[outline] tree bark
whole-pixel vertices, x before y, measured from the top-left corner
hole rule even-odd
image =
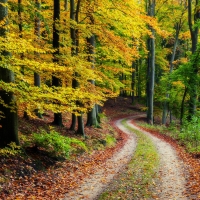
[[[0,147],[4,147],[11,142],[15,142],[18,146],[19,145],[18,134],[18,121],[16,104],[14,95],[12,92],[8,92],[3,90],[0,90],[0,98],[5,104],[9,106],[10,107],[6,107],[5,105],[0,104],[0,111],[3,112],[4,117],[0,117],[0,125],[3,127],[0,127]],[[0,27],[0,37],[6,37],[7,27],[6,27],[8,23],[8,9],[6,4],[9,2],[6,0],[0,0],[0,20],[1,22],[6,19],[7,19],[5,25]],[[14,74],[11,70],[1,67],[0,68],[0,80],[5,82],[8,83],[14,82]],[[3,56],[8,57],[12,55],[9,52],[5,51],[1,53]]]
[[[64,0],[64,10],[67,11],[68,9],[68,0]]]
[[[189,83],[188,92],[190,96],[189,102],[188,117],[189,121],[191,119],[194,114],[195,116],[196,111],[197,99],[197,87],[198,83],[197,81],[198,67],[198,63],[192,62],[192,64],[190,72]],[[194,55],[197,49],[198,41],[198,33],[199,29],[198,26],[193,27],[192,18],[192,0],[188,0],[188,21],[190,32],[192,43],[192,47],[191,51]],[[194,20],[194,24],[196,24],[200,18],[199,4],[199,0],[196,0],[195,7]]]
[[[87,43],[89,56],[88,57],[88,61],[91,62],[92,68],[93,70],[94,68],[94,56],[93,56],[95,52],[94,53],[95,45],[95,36],[93,35],[89,38],[87,38]],[[87,121],[86,126],[92,126],[99,127],[98,120],[97,122],[96,106],[94,105],[91,111],[88,112],[87,117]],[[94,80],[90,80],[91,84],[95,85],[95,81]]]
[[[173,47],[172,56],[171,56],[169,64],[170,64],[169,74],[171,74],[173,70],[173,63],[175,59],[176,51],[178,44],[178,39],[181,27],[181,20],[180,18],[180,23],[178,24],[177,22],[176,26],[176,30],[175,41]],[[165,101],[163,107],[162,123],[162,124],[166,124],[168,109],[169,109],[169,105],[167,101]],[[169,99],[170,96],[168,92],[166,95],[167,100],[168,99]],[[169,82],[168,86],[168,90],[170,90],[171,87]]]
[[[147,108],[148,106],[147,115],[147,121],[149,124],[153,124],[153,120],[154,116],[153,112],[154,106],[154,93],[155,75],[155,30],[151,27],[150,26],[150,30],[152,34],[152,38],[149,38],[148,41],[149,54],[148,57],[149,57],[148,68],[149,81],[147,89]],[[153,1],[149,1],[149,7],[148,5],[149,12],[148,12],[150,16],[155,16],[155,0],[151,0]]]
[[[40,37],[40,26],[41,22],[38,14],[38,11],[36,11],[35,16],[35,34],[39,40]],[[41,83],[40,77],[38,73],[34,73],[34,85],[40,87]],[[38,1],[40,0],[35,0],[36,9],[40,10],[41,6],[40,2]],[[37,52],[36,55],[38,56]]]
[[[41,8],[41,4],[39,0],[35,0],[36,10],[37,8],[35,15],[35,34],[37,37],[38,40],[40,37],[40,25],[41,23],[38,13]],[[40,87],[41,83],[41,79],[39,74],[35,72],[34,73],[34,86]],[[35,113],[39,118],[43,118],[42,117],[41,113],[38,112],[38,108],[37,110],[36,108]],[[37,53],[34,54],[37,56],[39,56],[39,54]]]
[[[132,103],[136,102],[135,101],[135,85],[136,71],[136,63],[134,60],[132,63],[132,78],[131,87],[132,93],[131,97],[132,99]]]
[[[60,19],[60,0],[54,0],[54,8],[53,21],[54,19],[53,28],[53,48],[57,50],[53,53],[53,62],[57,63],[58,61],[59,49],[59,31],[56,26],[56,24]],[[53,124],[60,126],[63,126],[62,121],[62,114],[60,113],[54,113],[54,119]],[[63,86],[62,85],[61,80],[58,78],[54,76],[52,76],[52,86],[59,87]]]
[[[82,135],[84,138],[85,136],[84,126],[83,119],[83,115],[82,114],[76,118],[78,118],[78,128],[76,133]]]
[[[180,119],[180,125],[184,124],[183,123],[184,109],[184,104],[187,92],[187,88],[185,86],[184,94],[182,99],[181,106]]]
[[[71,55],[74,56],[78,55],[79,51],[79,38],[78,31],[71,27],[70,29],[71,41],[72,39]],[[70,19],[76,21],[78,25],[79,19],[80,4],[81,0],[78,0],[77,3],[76,12],[75,9],[75,4],[74,0],[70,0]],[[81,115],[77,117],[78,119],[78,128],[77,133],[84,136],[85,138],[84,126],[82,113],[79,114]],[[76,79],[79,75],[76,71],[74,74],[75,78],[72,81],[72,87],[75,88],[79,87],[79,84],[77,80]],[[72,121],[70,129],[74,129],[76,125],[76,121],[75,117],[76,117],[73,113],[72,116]],[[81,104],[78,100],[77,102],[77,106],[79,103],[79,105]]]

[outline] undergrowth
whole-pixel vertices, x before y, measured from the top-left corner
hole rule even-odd
[[[15,143],[13,142],[11,142],[7,147],[3,148],[0,149],[0,156],[3,156],[8,157],[17,155],[21,153],[22,151],[21,152],[21,147]]]
[[[148,199],[154,196],[153,188],[151,188],[154,183],[154,179],[156,179],[156,170],[158,166],[159,162],[159,157],[155,147],[150,139],[139,131],[132,128],[127,125],[125,120],[121,122],[127,129],[135,133],[137,137],[137,146],[134,154],[131,161],[128,165],[126,170],[122,173],[113,181],[112,186],[100,196],[99,200],[116,199]]]
[[[50,130],[50,132],[49,133],[44,130],[41,130],[40,133],[33,133],[32,135],[32,139],[31,143],[37,147],[37,148],[41,148],[48,152],[51,156],[60,157],[69,158],[71,152],[78,149],[87,150],[87,148],[85,144],[82,141],[75,138],[70,138],[62,135],[54,130]]]
[[[185,146],[185,149],[190,153],[200,153],[200,117],[198,116],[193,116],[191,120],[189,121],[185,119],[184,118],[183,124],[180,129],[175,123],[170,124],[169,126],[161,125],[150,125],[146,123],[141,123],[143,122],[137,123],[140,125],[139,126],[147,128],[154,131],[157,131],[162,134],[169,136],[174,139],[178,141],[179,141],[180,144]]]

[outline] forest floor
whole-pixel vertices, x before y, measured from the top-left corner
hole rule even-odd
[[[109,100],[104,106],[103,110],[108,117],[108,121],[103,121],[102,125],[102,129],[97,129],[90,127],[86,127],[87,140],[87,144],[95,147],[88,153],[82,153],[78,156],[72,155],[70,160],[58,160],[47,155],[44,151],[31,148],[26,149],[27,157],[18,156],[7,158],[1,156],[0,163],[0,199],[46,199],[50,200],[65,199],[97,199],[99,194],[106,188],[110,188],[109,183],[112,184],[112,180],[117,180],[119,173],[126,169],[126,166],[134,152],[136,144],[136,140],[133,134],[120,124],[119,120],[127,117],[134,116],[138,119],[128,122],[129,126],[136,126],[139,121],[145,121],[145,117],[137,118],[143,113],[140,110],[140,105],[131,105],[131,100],[128,98],[120,98],[114,100]],[[187,153],[183,147],[176,141],[156,131],[148,130],[143,128],[144,134],[151,138],[155,144],[160,155],[162,167],[159,172],[161,179],[156,183],[155,190],[159,194],[155,195],[155,199],[200,199],[200,160],[198,155]],[[52,115],[48,115],[41,119],[34,119],[28,120],[20,119],[20,131],[24,133],[37,132],[40,126],[44,128],[49,127],[52,120]],[[112,134],[117,138],[117,144],[106,149],[98,142],[102,140],[102,135],[106,132]],[[66,116],[64,122],[64,127],[58,130],[68,136],[74,136],[74,132],[70,131],[65,127],[70,127],[70,116]],[[163,152],[164,149],[168,151]]]

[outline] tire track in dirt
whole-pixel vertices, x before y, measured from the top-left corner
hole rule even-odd
[[[115,121],[115,125],[124,132],[129,135],[129,139],[124,146],[102,165],[102,168],[98,170],[93,174],[84,180],[80,186],[76,189],[66,194],[64,200],[81,200],[79,199],[88,200],[92,200],[96,199],[101,194],[108,184],[113,178],[116,175],[123,169],[130,160],[135,150],[136,146],[136,138],[133,132],[124,127],[121,123],[123,119]],[[141,117],[141,115],[136,115],[138,116],[123,118],[127,120],[127,125],[133,128],[139,130],[152,139],[157,149],[160,156],[160,166],[159,170],[160,184],[154,187],[158,193],[159,199],[166,200],[183,200],[188,199],[183,195],[185,188],[185,180],[183,170],[183,163],[177,156],[175,150],[171,146],[171,145],[147,132],[140,129],[132,124],[131,120]]]
[[[160,178],[159,182],[161,183],[154,188],[161,194],[158,194],[159,198],[159,199],[166,200],[183,200],[188,199],[188,198],[184,196],[186,180],[184,172],[184,165],[183,161],[179,159],[176,153],[176,152],[171,145],[166,142],[139,128],[135,126],[131,123],[131,119],[130,118],[127,122],[128,126],[129,126],[140,131],[146,135],[151,138],[156,147],[160,157],[160,165],[158,175]]]
[[[109,159],[103,165],[101,170],[97,170],[97,172],[93,174],[84,180],[80,187],[66,194],[64,200],[93,200],[97,198],[102,192],[117,173],[119,173],[126,165],[130,160],[131,159],[135,149],[136,145],[136,139],[134,134],[130,131],[124,127],[120,125],[123,119],[115,121],[115,125],[118,127],[130,137],[128,139],[124,146]],[[141,117],[141,115],[139,116],[132,117],[132,119],[139,117]]]

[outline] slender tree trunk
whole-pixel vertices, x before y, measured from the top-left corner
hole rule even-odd
[[[22,0],[18,0],[18,14],[19,24],[18,23],[19,30],[19,37],[22,38],[23,36],[23,31],[22,16]],[[24,113],[23,118],[24,118],[28,120],[29,118],[29,117],[26,111],[24,111]],[[24,76],[24,66],[22,66],[21,68],[21,72]],[[22,54],[20,56],[23,61],[24,58],[24,53],[20,53]]]
[[[176,27],[176,31],[175,40],[173,48],[172,55],[170,61],[170,68],[169,73],[171,74],[173,70],[173,63],[175,59],[176,51],[178,44],[178,39],[180,31],[181,24],[181,20],[179,24],[177,22]],[[165,100],[163,107],[162,123],[162,124],[166,124],[167,116],[169,105],[170,104],[166,101]],[[169,99],[170,96],[168,92],[166,95],[167,100],[168,99]],[[168,90],[170,90],[171,86],[172,85],[168,85]]]
[[[38,13],[41,7],[41,4],[39,0],[35,0],[36,10],[37,8],[35,15],[35,34],[38,38],[39,40],[40,36],[40,18]],[[38,73],[34,72],[34,86],[40,87],[41,83],[40,75]],[[38,108],[37,110],[36,108],[35,113],[39,118],[42,118],[42,115],[38,112]],[[36,53],[35,52],[36,56],[40,56],[38,55],[40,54]]]
[[[147,123],[148,123],[150,118],[149,113],[148,109],[149,111],[150,100],[149,102],[150,97],[150,93],[149,89],[150,85],[151,67],[150,57],[151,55],[150,56],[151,42],[149,37],[147,40],[147,47],[149,51],[148,53],[147,62],[147,75],[146,80],[147,78],[146,87],[146,105],[148,110],[147,111]]]
[[[53,21],[54,19],[53,28],[53,48],[56,49],[56,50],[53,55],[53,62],[57,63],[58,61],[59,49],[59,31],[56,26],[57,21],[61,20],[60,19],[60,0],[54,0],[54,10]],[[54,119],[53,124],[60,126],[63,126],[62,121],[62,114],[60,113],[54,113]],[[54,76],[52,76],[52,86],[59,87],[63,86],[62,85],[61,80],[58,78]]]
[[[8,92],[1,89],[0,92],[0,96],[2,101],[9,106],[12,108],[6,107],[4,105],[0,104],[0,111],[4,113],[3,114],[4,117],[0,117],[0,125],[3,127],[0,127],[0,147],[4,147],[11,142],[16,142],[14,143],[19,144],[18,135],[18,121],[16,104],[14,95],[12,92]],[[4,68],[0,67],[0,80],[5,82],[8,83],[14,82],[14,74],[11,70]],[[8,15],[8,10],[7,5],[8,1],[6,0],[0,0],[0,20],[1,22],[6,19],[7,19]],[[7,27],[5,26],[9,23],[6,21],[4,26],[0,26],[0,37],[6,37]],[[8,52],[5,51],[1,54],[6,57],[8,57],[12,55]]]
[[[136,95],[138,98],[138,102],[140,102],[141,96],[141,71],[142,61],[141,57],[138,61],[138,64],[136,66],[136,70],[137,84],[137,95]]]
[[[71,26],[70,31],[72,43],[71,52],[72,56],[74,56],[78,55],[79,51],[79,40],[78,29],[77,31],[73,28]],[[70,0],[70,19],[76,21],[78,25],[79,20],[78,15],[79,17],[80,3],[82,1],[78,0],[76,10],[75,12],[75,4],[74,0]],[[77,117],[78,119],[78,127],[77,134],[83,135],[85,138],[84,125],[83,121],[83,117],[82,113],[79,114],[81,115]],[[76,121],[75,117],[76,117],[73,113],[72,115],[72,123],[70,129],[72,130],[74,129],[76,125]],[[79,84],[75,77],[72,81],[72,87],[75,88],[79,87]],[[79,75],[76,71],[74,75],[76,77],[78,77]],[[77,105],[80,104],[79,100],[78,102],[77,100]]]
[[[35,16],[35,34],[39,40],[40,36],[40,22],[41,24],[40,19],[38,12],[39,11],[36,11]],[[40,87],[41,83],[40,77],[38,73],[34,73],[34,85]],[[41,6],[40,2],[39,0],[35,0],[36,9],[40,10]],[[40,56],[37,54],[36,52],[36,56]]]
[[[189,106],[188,113],[189,113],[188,117],[189,121],[196,112],[197,98],[197,87],[198,83],[197,79],[198,69],[198,63],[194,62],[192,62],[192,65],[190,71],[189,83],[190,87],[188,88],[188,92],[190,96],[189,102]],[[192,48],[191,50],[193,55],[196,52],[198,43],[198,34],[199,30],[198,26],[195,26],[194,28],[192,21],[192,0],[188,0],[188,21],[190,32],[192,43]],[[196,24],[200,18],[199,4],[199,0],[196,0],[195,7],[194,20],[194,24]]]
[[[64,0],[64,8],[66,12],[68,9],[68,0]]]
[[[75,30],[74,28],[70,28],[70,32],[72,43],[71,51],[71,55],[74,56],[76,55],[75,47],[76,43],[76,37]],[[75,4],[74,0],[70,0],[70,20],[75,20]],[[70,130],[75,130],[76,126],[76,115],[74,114],[72,114],[72,120],[70,128]],[[77,88],[78,87],[78,83],[75,78],[72,81],[72,86],[73,88]],[[75,76],[77,75],[75,72]]]
[[[180,119],[180,125],[184,124],[183,123],[184,109],[184,104],[187,92],[187,87],[185,87],[184,94],[182,99],[181,106]]]
[[[131,94],[132,99],[132,103],[136,102],[135,101],[135,91],[134,93],[135,89],[135,84],[136,70],[136,64],[134,60],[132,63],[132,80],[131,84],[132,96]]]
[[[150,30],[152,34],[152,38],[149,38],[149,60],[148,65],[149,63],[148,69],[149,67],[148,72],[150,77],[149,78],[149,83],[147,92],[148,92],[148,100],[147,108],[148,106],[147,116],[147,120],[149,124],[153,124],[153,120],[154,116],[153,112],[154,106],[154,93],[155,75],[155,31],[151,26]],[[155,14],[155,0],[153,0],[151,1],[153,2],[149,1],[149,14],[150,16],[154,16]]]

